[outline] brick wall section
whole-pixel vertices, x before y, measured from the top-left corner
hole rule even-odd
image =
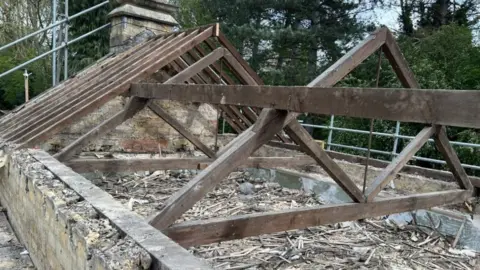
[[[39,163],[26,152],[16,152],[7,158],[7,163],[1,171],[0,192],[0,198],[2,205],[6,208],[10,221],[20,240],[27,248],[37,269],[149,269],[152,257],[132,240],[123,236],[108,220],[100,217],[90,204],[83,200],[72,190],[67,188]]]

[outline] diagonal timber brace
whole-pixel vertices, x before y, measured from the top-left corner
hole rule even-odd
[[[186,138],[194,145],[208,156],[213,158],[216,154],[206,146],[185,128],[175,119],[158,106],[146,99],[134,97],[133,96],[127,104],[125,109],[102,123],[63,149],[63,150],[54,156],[61,161],[65,161],[70,159],[82,149],[89,142],[106,134],[125,121],[131,118],[140,111],[147,106],[156,114]],[[182,83],[192,77],[224,56],[225,52],[224,48],[218,48],[205,57],[165,82],[167,84]]]
[[[263,110],[254,126],[240,135],[238,140],[226,151],[222,154],[209,166],[194,178],[185,186],[169,198],[165,203],[165,207],[156,215],[150,219],[149,223],[157,229],[164,229],[171,225],[197,202],[234,170],[245,162],[250,155],[260,147],[266,143],[277,133],[283,128],[286,123],[292,120],[291,115],[284,111],[267,109]]]
[[[446,161],[448,166],[452,172],[459,185],[462,189],[473,190],[473,186],[467,174],[462,166],[460,161],[455,151],[451,145],[447,136],[445,127],[439,126],[435,126],[435,135],[434,140],[438,150],[442,153]]]
[[[429,139],[435,132],[435,129],[432,127],[425,127],[403,150],[398,157],[397,157],[391,162],[387,168],[383,170],[381,174],[376,177],[373,184],[367,189],[365,194],[367,202],[372,202],[378,194],[402,169],[408,162],[420,149]]]

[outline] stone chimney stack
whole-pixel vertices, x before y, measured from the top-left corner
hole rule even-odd
[[[179,7],[169,4],[167,0],[110,0],[114,6],[118,6],[108,14],[112,24],[110,39],[110,51],[114,53],[118,53],[126,50],[144,41],[150,37],[164,33],[172,32],[178,25],[177,21],[172,17]]]

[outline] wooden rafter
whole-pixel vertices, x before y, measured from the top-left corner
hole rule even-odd
[[[22,147],[34,146],[35,144],[48,138],[61,130],[67,125],[79,118],[86,115],[107,102],[114,97],[128,90],[131,83],[144,78],[178,57],[180,55],[196,46],[212,35],[213,28],[202,31],[196,30],[182,38],[182,36],[178,36],[178,42],[173,42],[159,48],[151,48],[151,53],[145,55],[141,60],[135,62],[134,67],[122,71],[114,69],[119,73],[111,77],[103,83],[99,82],[95,87],[87,88],[85,93],[66,103],[64,108],[57,111],[51,111],[41,116],[43,124],[38,124],[26,134],[20,135],[15,135],[14,143],[18,143]],[[157,56],[166,50],[167,53],[158,58]],[[124,65],[119,67],[119,69],[125,69]]]
[[[158,105],[150,101],[148,108],[167,123],[196,147],[206,155],[211,158],[215,157],[215,152],[207,146],[200,141],[198,137],[194,135],[188,130],[179,122],[164,110]]]
[[[362,202],[364,199],[362,192],[350,178],[341,168],[323,149],[311,136],[303,127],[299,125],[297,121],[293,121],[286,126],[286,130],[292,140],[298,144],[308,154],[318,162],[318,163],[337,184],[347,193],[354,202]],[[296,119],[296,115],[294,114],[294,118]]]
[[[127,104],[124,110],[118,113],[97,126],[87,133],[63,149],[63,150],[54,156],[62,162],[71,158],[84,146],[89,142],[106,134],[125,121],[133,116],[147,106],[155,113],[204,153],[210,157],[214,157],[215,153],[201,142],[197,137],[193,135],[178,122],[160,107],[152,102],[147,102],[150,100],[148,99],[133,97]],[[224,55],[224,48],[219,48],[186,69],[166,81],[165,84],[180,83],[188,80],[193,76],[219,59]]]
[[[435,128],[436,131],[434,140],[438,150],[441,152],[460,187],[469,191],[473,189],[471,182],[462,166],[458,157],[452,146],[451,146],[445,131],[445,123],[439,123]],[[395,72],[404,87],[411,88],[420,88],[419,84],[415,78],[404,57],[393,35],[390,31],[387,31],[386,40],[383,49]],[[451,109],[455,112],[459,108],[467,108],[468,101],[461,104],[458,104],[457,109]],[[452,104],[449,102],[455,102],[453,98],[446,104],[439,104],[435,99],[435,105],[439,106]],[[473,122],[471,116],[465,115],[464,122]],[[442,107],[438,111],[446,110],[446,107]],[[471,125],[467,127],[475,127],[477,126]],[[453,126],[459,126],[457,125],[453,124]]]
[[[388,28],[379,28],[366,39],[351,50],[309,84],[308,86],[327,87],[331,87],[335,85],[365,60],[385,44]]]

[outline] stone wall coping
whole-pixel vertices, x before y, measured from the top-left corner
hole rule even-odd
[[[118,17],[125,16],[143,19],[158,23],[170,25],[174,26],[179,25],[175,18],[171,15],[165,12],[160,11],[156,11],[142,7],[137,6],[130,4],[126,4],[116,8],[108,14],[108,18]]]
[[[162,11],[171,14],[175,13],[178,9],[178,6],[175,5],[170,3],[166,0],[110,0],[110,2],[116,6],[117,5],[131,4],[136,6],[143,7],[147,8],[154,11]]]
[[[109,220],[120,230],[132,239],[152,256],[153,262],[152,269],[173,269],[171,270],[190,269],[203,270],[212,269],[207,263],[200,259],[196,258],[185,249],[153,227],[142,217],[127,208],[109,194],[62,163],[57,160],[47,153],[41,150],[29,149],[29,154],[43,165],[49,171],[67,186],[73,190],[103,216]]]

